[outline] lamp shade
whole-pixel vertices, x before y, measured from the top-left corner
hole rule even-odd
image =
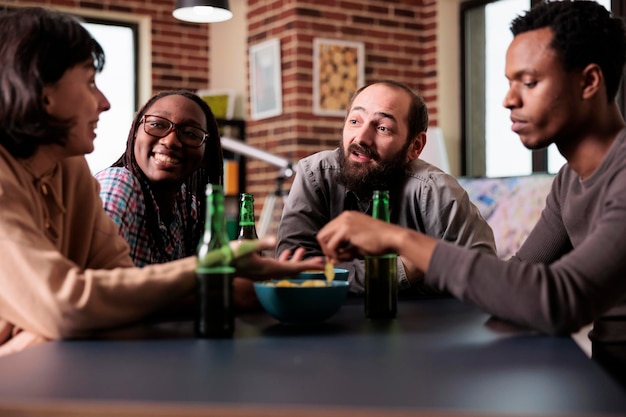
[[[196,23],[212,23],[225,21],[231,19],[233,15],[229,7],[229,0],[176,0],[176,4],[175,9],[172,14],[177,19],[184,21]]]

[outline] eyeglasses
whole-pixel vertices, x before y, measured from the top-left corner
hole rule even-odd
[[[192,126],[186,126],[178,125],[163,117],[151,115],[144,115],[140,123],[143,123],[145,133],[158,138],[166,137],[170,132],[175,131],[178,139],[184,146],[195,148],[199,148],[207,139],[209,135],[205,130]]]

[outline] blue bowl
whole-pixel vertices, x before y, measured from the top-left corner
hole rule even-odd
[[[275,279],[253,283],[255,291],[262,307],[273,317],[283,324],[293,325],[304,324],[314,324],[323,322],[332,316],[339,310],[347,296],[349,285],[348,281],[319,282],[325,286],[313,287],[301,286],[303,282],[311,280],[295,279]],[[276,286],[287,284],[294,286]]]
[[[297,279],[309,279],[326,280],[323,270],[308,270],[299,273]],[[347,281],[349,276],[349,270],[340,268],[334,268],[335,275],[334,280],[341,281]]]

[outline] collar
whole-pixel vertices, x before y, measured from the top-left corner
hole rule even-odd
[[[39,180],[43,178],[48,178],[52,177],[60,165],[60,161],[58,157],[56,157],[44,147],[39,147],[35,154],[28,158],[20,160],[26,171],[32,176],[34,180]]]
[[[61,169],[61,161],[45,148],[41,146],[34,155],[28,158],[20,160],[23,167],[32,177],[32,183],[38,192],[48,199],[52,199],[59,209],[64,213],[64,207],[59,193],[62,188],[62,179],[59,173]]]

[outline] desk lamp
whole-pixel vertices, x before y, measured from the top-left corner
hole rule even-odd
[[[282,198],[283,205],[287,192],[282,189],[284,180],[294,175],[293,166],[291,162],[285,158],[273,154],[266,151],[247,144],[237,139],[224,136],[221,139],[222,148],[241,155],[257,159],[281,168],[276,178],[276,190],[266,198],[259,220],[259,226],[257,230],[260,238],[266,235],[272,222],[272,218],[277,198]]]

